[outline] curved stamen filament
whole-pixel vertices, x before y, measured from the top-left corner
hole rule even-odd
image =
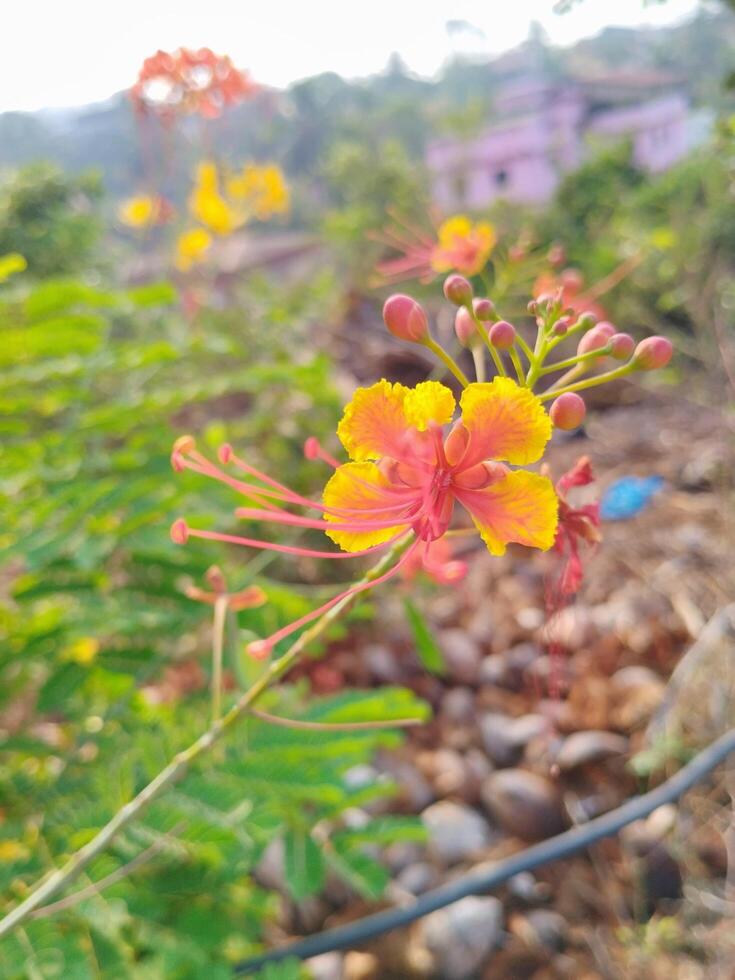
[[[309,528],[326,531],[364,531],[385,529],[395,527],[397,522],[413,520],[415,511],[406,513],[395,514],[390,520],[378,521],[372,519],[351,521],[344,523],[335,522],[303,517],[286,512],[261,511],[254,508],[236,508],[235,515],[241,518],[251,520],[265,520],[275,523],[298,527]],[[363,514],[369,514],[369,511],[362,511]]]
[[[277,504],[262,498],[264,497],[287,502],[282,495],[277,494],[273,491],[240,481],[221,470],[202,456],[199,460],[184,457],[184,465],[190,470],[217,480],[224,483],[243,495],[252,499],[262,507],[277,511],[284,510]]]
[[[339,513],[341,511],[350,512],[352,508],[329,508],[323,503],[303,496],[261,473],[232,452],[229,457],[229,461],[259,479],[263,480],[276,488],[278,492],[287,495],[288,500],[293,504],[322,511]],[[407,493],[403,488],[386,487],[380,487],[380,491],[391,496],[402,497]],[[345,475],[374,492],[375,486],[346,470]],[[339,468],[340,464],[335,460],[335,464]]]
[[[182,456],[183,464],[189,469],[220,481],[248,497],[261,506],[277,513],[289,513],[280,506],[261,498],[266,497],[285,503],[313,509],[339,517],[349,518],[355,515],[359,516],[365,513],[365,508],[338,508],[330,507],[321,502],[304,497],[284,487],[284,491],[261,487],[238,480],[216,466],[195,450],[187,456]],[[405,499],[400,503],[382,508],[370,508],[371,512],[380,512],[389,513],[400,510],[410,505],[411,500]],[[409,488],[400,488],[380,487],[381,491],[394,496],[407,498],[413,491]],[[347,471],[346,475],[373,491],[374,486]],[[232,456],[232,461],[238,463],[243,462]],[[242,465],[246,472],[251,468]]]
[[[395,544],[400,537],[406,533],[406,529],[401,529],[397,534],[384,542],[358,551],[346,552],[338,552],[322,551],[295,546],[284,545],[272,542],[264,541],[214,531],[198,530],[187,526],[187,534],[190,536],[248,547],[307,557],[333,559],[345,559],[362,557],[371,554],[390,545]]]
[[[416,540],[407,549],[396,564],[384,574],[370,581],[352,587],[340,593],[321,606],[315,609],[263,640],[257,641],[248,647],[251,655],[261,658],[267,656],[275,645],[303,626],[316,619],[343,600],[373,588],[387,581],[395,575],[419,546],[421,541]]]

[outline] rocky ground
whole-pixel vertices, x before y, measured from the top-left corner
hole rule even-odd
[[[389,775],[401,788],[389,809],[419,814],[429,833],[427,846],[395,844],[384,855],[394,878],[385,904],[402,903],[479,865],[499,859],[611,808],[659,781],[735,721],[735,627],[732,504],[731,434],[718,413],[671,394],[646,394],[631,386],[615,393],[616,408],[599,407],[588,424],[588,436],[555,440],[549,458],[555,477],[586,453],[591,456],[602,489],[619,476],[661,474],[666,486],[637,518],[604,525],[604,543],[586,562],[586,580],[573,605],[550,611],[545,598],[559,568],[557,558],[513,549],[502,559],[492,558],[468,538],[470,574],[456,587],[406,586],[434,629],[449,670],[439,679],[421,668],[403,615],[400,589],[382,596],[374,624],[339,644],[309,672],[316,690],[395,683],[410,686],[430,702],[435,712],[432,722],[410,733],[402,749],[377,759],[366,779]],[[549,980],[553,978],[729,978],[735,975],[735,855],[733,777],[723,773],[681,801],[576,857],[518,876],[493,896],[467,898],[407,929],[380,938],[359,951],[327,954],[309,963],[318,980],[420,977]],[[323,901],[297,909],[284,900],[282,927],[272,944],[360,917],[376,909],[334,887]]]

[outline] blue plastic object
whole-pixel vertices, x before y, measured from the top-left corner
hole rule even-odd
[[[625,476],[614,482],[604,493],[601,501],[600,510],[601,518],[606,521],[625,520],[635,516],[644,509],[652,497],[662,488],[664,481],[661,476],[652,476],[643,478],[635,476]]]

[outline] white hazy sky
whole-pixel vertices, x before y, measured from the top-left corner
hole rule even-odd
[[[669,0],[664,4],[645,5],[644,0],[584,0],[567,15],[553,14],[553,0],[14,0],[0,0],[0,8],[7,4],[0,36],[0,111],[79,105],[104,98],[132,84],[143,58],[161,48],[210,46],[216,52],[230,54],[238,67],[249,68],[256,80],[277,86],[330,69],[352,78],[383,69],[391,52],[397,50],[412,70],[431,75],[454,50],[497,53],[518,43],[526,36],[531,19],[539,21],[555,43],[565,44],[595,33],[608,24],[662,24],[680,19],[696,9],[698,0]],[[466,20],[480,30],[473,37],[451,38],[446,31],[447,20]]]

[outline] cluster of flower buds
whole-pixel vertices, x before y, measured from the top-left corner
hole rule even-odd
[[[499,375],[515,373],[519,384],[532,389],[551,376],[553,382],[538,394],[542,401],[552,400],[550,416],[555,427],[566,430],[576,429],[583,423],[586,413],[585,403],[579,391],[623,377],[635,371],[663,368],[669,363],[673,352],[671,341],[661,336],[648,337],[637,344],[631,335],[618,331],[612,323],[598,319],[592,311],[580,312],[567,305],[563,287],[540,295],[528,304],[528,312],[536,319],[537,335],[532,346],[512,323],[501,317],[491,299],[475,296],[470,280],[454,272],[446,278],[443,288],[445,298],[456,307],[454,326],[457,339],[461,346],[472,350],[478,374],[484,373],[484,349],[488,352]],[[432,338],[427,314],[419,302],[404,293],[388,297],[383,310],[384,322],[391,333],[399,339],[428,346],[438,356],[461,383],[466,386],[467,379],[457,362]],[[549,356],[557,346],[573,336],[579,336],[575,354],[559,360],[549,360]]]

